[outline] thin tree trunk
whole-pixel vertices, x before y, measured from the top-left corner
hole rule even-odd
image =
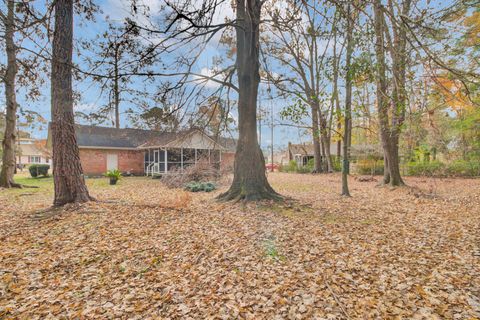
[[[86,202],[92,199],[89,195],[84,179],[75,133],[73,107],[72,76],[73,19],[73,0],[57,0],[55,4],[55,25],[53,41],[52,60],[51,92],[52,100],[52,121],[51,125],[52,135],[54,187],[54,206],[61,206],[68,203],[81,202]]]
[[[0,187],[8,188],[15,187],[21,187],[21,185],[14,183],[15,161],[16,122],[16,116],[17,106],[15,90],[15,83],[17,71],[16,60],[16,48],[14,42],[14,17],[15,5],[14,0],[8,0],[8,10],[5,22],[5,43],[7,58],[7,64],[4,81],[5,85],[6,115],[6,123],[4,137],[2,144],[3,151],[2,160],[2,167],[0,173]]]
[[[337,134],[340,134],[342,128],[341,119],[340,101],[338,91],[339,66],[338,64],[340,59],[337,56],[337,49],[336,45],[337,39],[337,30],[336,25],[334,29],[333,55],[334,59],[333,64],[333,100],[335,104],[335,112],[337,120],[336,126]],[[341,148],[342,142],[340,138],[337,142],[337,158],[340,159],[341,157]]]
[[[243,200],[248,201],[266,199],[281,199],[281,196],[276,193],[267,181],[265,170],[265,159],[258,143],[256,117],[258,88],[260,80],[259,67],[259,26],[262,1],[258,0],[236,0],[237,20],[236,34],[237,58],[236,63],[237,67],[239,88],[238,107],[239,121],[239,138],[235,157],[233,182],[228,191],[219,196],[219,200]]]
[[[119,81],[118,66],[118,45],[117,43],[115,47],[114,68],[114,94],[115,122],[115,126],[117,129],[120,128],[120,114],[119,110],[120,98],[119,86],[118,81]]]
[[[351,5],[348,3],[347,16],[346,15],[347,23],[347,41],[346,64],[346,87],[344,127],[343,144],[343,154],[342,177],[342,196],[350,196],[348,184],[348,177],[350,170],[350,160],[349,149],[351,141],[352,127],[351,117],[352,101],[352,73],[350,69],[353,52],[353,20],[354,18],[351,13]]]
[[[322,173],[322,149],[320,135],[319,120],[318,116],[319,108],[318,104],[315,102],[311,102],[312,122],[312,134],[314,150],[314,168],[313,173]]]

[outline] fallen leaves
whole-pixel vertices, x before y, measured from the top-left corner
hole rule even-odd
[[[90,192],[100,201],[36,219],[31,214],[48,207],[52,194],[40,191],[28,197],[13,197],[2,191],[0,219],[0,319],[68,318],[105,319],[129,318],[137,319],[388,319],[480,319],[480,258],[477,254],[480,246],[480,181],[455,179],[436,182],[435,197],[429,197],[429,181],[410,178],[406,182],[416,188],[375,188],[375,181],[351,181],[352,198],[339,197],[340,179],[338,175],[301,175],[275,173],[268,176],[276,190],[298,201],[285,204],[226,204],[213,201],[214,194],[193,194],[165,188],[159,181],[142,178],[127,178],[114,188],[89,180]]]

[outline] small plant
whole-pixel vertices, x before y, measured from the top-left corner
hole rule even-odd
[[[48,171],[50,167],[49,165],[45,164],[33,164],[29,166],[29,171],[31,176],[35,178],[39,176],[47,177],[48,175]]]
[[[264,246],[264,253],[265,255],[273,260],[278,261],[283,261],[286,259],[278,250],[275,243],[275,238],[276,237],[272,236],[265,240],[263,244]]]
[[[122,176],[120,171],[116,169],[115,170],[111,170],[107,171],[104,175],[109,178],[110,178],[110,185],[115,185],[117,182],[121,177]]]
[[[198,192],[202,191],[206,192],[210,192],[216,189],[216,185],[211,182],[190,182],[185,185],[185,190],[192,192]]]

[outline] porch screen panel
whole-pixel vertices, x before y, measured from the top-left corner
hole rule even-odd
[[[185,168],[189,166],[195,164],[195,149],[183,149],[183,162],[184,168]]]
[[[182,162],[181,157],[181,149],[177,148],[173,148],[171,149],[167,149],[167,171],[171,171],[180,170]]]
[[[209,149],[197,149],[197,162],[202,161],[209,162]]]

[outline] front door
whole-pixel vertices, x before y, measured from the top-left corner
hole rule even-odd
[[[118,155],[116,154],[107,154],[107,170],[117,170],[118,168]]]

